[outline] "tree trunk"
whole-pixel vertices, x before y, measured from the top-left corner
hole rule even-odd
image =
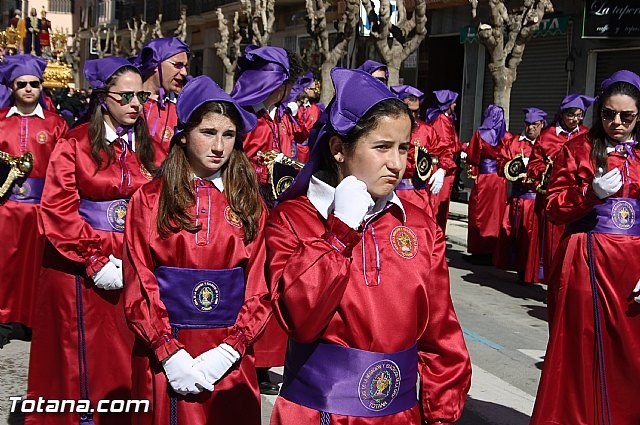
[[[389,86],[394,86],[399,84],[399,73],[400,65],[395,65],[395,61],[391,61],[387,63],[387,67],[389,72],[389,78],[388,82]]]
[[[231,93],[233,89],[234,85],[234,72],[231,72],[225,71],[224,80],[224,89],[227,93]]]
[[[493,103],[503,108],[506,126],[509,128],[510,98],[512,87],[515,80],[515,70],[511,70],[503,67],[499,68],[494,68],[490,67],[490,73],[491,73],[494,85],[493,96]]]
[[[321,76],[322,80],[320,101],[326,106],[330,102],[334,95],[334,88],[332,82],[330,73],[331,69],[335,66],[337,62],[332,64],[326,61],[321,65]]]

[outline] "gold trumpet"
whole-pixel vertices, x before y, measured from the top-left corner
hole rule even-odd
[[[293,159],[281,153],[276,150],[269,150],[265,152],[259,151],[256,156],[262,160],[264,165],[268,165],[275,162],[290,166],[297,170],[304,168],[304,163]]]
[[[10,168],[6,179],[0,188],[0,197],[4,196],[17,178],[22,178],[29,174],[33,167],[33,153],[27,152],[20,156],[19,157],[11,155],[3,151],[0,151],[0,162],[7,164]]]
[[[536,187],[536,191],[541,194],[543,194],[543,195],[547,193],[547,185],[552,171],[553,165],[553,159],[552,161],[550,157],[547,157],[547,164],[543,174],[540,182]]]

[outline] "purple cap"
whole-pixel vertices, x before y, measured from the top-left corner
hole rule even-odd
[[[384,83],[361,70],[339,68],[337,67],[331,70],[331,76],[335,90],[335,96],[326,111],[328,120],[319,131],[312,134],[316,137],[310,136],[309,143],[313,148],[309,160],[299,173],[289,189],[283,195],[282,200],[289,199],[306,194],[307,188],[312,175],[318,170],[322,149],[332,135],[346,136],[368,111],[377,104],[388,99],[397,99],[396,95],[389,90]]]
[[[376,70],[383,68],[385,72],[385,76],[388,80],[389,76],[389,73],[388,68],[386,65],[376,61],[372,60],[367,60],[356,69],[361,70],[369,74],[373,74]]]
[[[85,61],[84,74],[86,81],[91,85],[93,89],[99,89],[105,86],[106,82],[119,70],[124,67],[136,67],[123,57],[112,56],[103,58]]]
[[[478,132],[483,141],[492,146],[497,146],[506,133],[506,125],[504,117],[504,110],[499,106],[492,104],[487,107],[485,112],[482,124],[478,129]]]
[[[246,48],[244,56],[238,59],[238,68],[239,76],[233,89],[231,95],[241,106],[246,107],[256,105],[262,102],[289,78],[289,62],[287,52],[282,48],[269,46],[259,47],[252,45]]]
[[[424,98],[424,93],[418,89],[412,86],[408,85],[397,85],[390,87],[391,91],[398,95],[401,100],[409,96],[413,96],[417,97],[421,104]]]
[[[605,90],[614,83],[619,82],[626,82],[633,85],[640,90],[640,76],[632,71],[626,70],[619,70],[612,74],[609,78],[604,80],[601,84],[601,91]]]
[[[538,121],[544,121],[546,125],[546,119],[547,113],[539,108],[533,107],[523,109],[524,115],[524,123],[534,123]]]
[[[31,75],[36,76],[41,80],[48,63],[47,61],[41,58],[29,54],[25,55],[13,55],[15,56],[5,55],[2,64],[2,83],[7,86],[10,86],[13,81],[17,78],[24,75]]]
[[[285,105],[296,100],[299,95],[308,87],[309,87],[314,80],[314,74],[310,71],[299,77],[293,86],[287,99],[283,102]]]
[[[243,108],[227,93],[221,88],[208,76],[203,75],[194,78],[186,83],[176,103],[176,109],[178,120],[175,133],[173,137],[174,141],[184,130],[184,127],[189,120],[193,112],[205,103],[213,101],[231,103],[239,113],[241,121],[238,125],[237,132],[241,134],[245,134],[251,131],[256,126],[257,120],[254,114],[249,113]]]
[[[177,37],[166,37],[162,38],[153,39],[146,43],[140,52],[132,61],[139,69],[142,76],[146,78],[153,73],[156,68],[164,61],[180,53],[185,53],[190,56],[190,51],[189,46]]]
[[[582,110],[582,111],[586,111],[588,108],[595,100],[594,98],[581,94],[571,94],[566,96],[563,100],[560,105],[560,112],[572,108],[578,108]]]
[[[437,90],[433,92],[436,102],[436,106],[427,109],[426,114],[426,122],[430,123],[438,117],[441,114],[447,111],[450,107],[457,99],[460,95],[458,93],[450,90]]]

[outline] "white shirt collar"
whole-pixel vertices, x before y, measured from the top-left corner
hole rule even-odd
[[[580,127],[579,124],[577,127],[570,131],[565,130],[560,124],[557,124],[555,129],[556,133],[556,135],[559,135],[564,132],[565,133],[570,136],[578,131],[579,131]]]
[[[14,116],[12,115],[17,115],[27,117],[32,116],[36,116],[42,119],[46,119],[45,118],[42,106],[38,103],[35,108],[34,111],[29,114],[25,114],[21,113],[15,105],[11,107],[8,113],[7,112],[7,117]]]
[[[335,188],[313,175],[310,180],[307,192],[307,197],[312,204],[321,215],[326,220],[334,208],[334,198]],[[378,200],[370,212],[365,216],[365,220],[370,218],[383,211],[386,206],[389,202],[398,206],[401,210],[403,214],[403,221],[406,221],[406,214],[403,206],[399,198],[394,191],[389,196]]]
[[[119,139],[119,137],[113,128],[111,128],[110,124],[109,126],[105,120],[104,124],[105,128],[105,137],[109,144],[111,144],[115,141]],[[135,153],[135,132],[131,132],[131,148]],[[126,137],[126,134],[122,136]]]
[[[224,188],[223,181],[221,175],[221,171],[218,171],[212,175],[204,178],[201,178],[194,175],[194,180],[202,179],[203,180],[208,180],[212,182],[212,183],[220,192],[224,192]]]
[[[536,140],[535,139],[533,140],[527,137],[526,134],[522,133],[519,138],[520,141],[525,140],[530,143],[533,144],[535,144]]]

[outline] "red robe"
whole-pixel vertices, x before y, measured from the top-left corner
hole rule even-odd
[[[554,258],[549,280],[556,291],[555,298],[550,306],[552,317],[548,346],[531,423],[533,425],[571,424],[590,425],[603,424],[628,425],[640,423],[640,408],[637,385],[640,379],[640,304],[634,302],[632,292],[640,276],[640,262],[636,258],[640,248],[640,236],[592,233],[592,255],[600,316],[604,365],[611,421],[600,420],[601,383],[596,357],[596,340],[594,330],[594,308],[589,267],[588,233],[564,234]],[[601,202],[595,195],[592,188],[594,169],[589,138],[584,135],[569,142],[555,158],[553,175],[549,183],[547,213],[550,220],[559,225],[568,224],[585,216],[596,205]],[[608,155],[608,170],[619,167],[625,177],[624,186],[611,197],[640,198],[640,148],[634,148],[635,158],[628,161],[628,176],[624,168],[625,156],[614,152]]]
[[[538,220],[534,210],[535,199],[517,198],[518,194],[533,190],[532,185],[521,180],[512,183],[507,206],[503,214],[501,226],[496,249],[493,258],[493,264],[497,267],[507,270],[514,270],[518,272],[522,280],[528,283],[539,282],[538,277],[539,258],[537,250]],[[513,135],[503,139],[503,146],[498,159],[498,174],[504,177],[504,168],[506,163],[520,154],[529,159],[534,144],[518,135]]]
[[[0,239],[4,245],[0,257],[0,323],[17,322],[32,326],[33,309],[37,306],[38,293],[37,286],[46,239],[43,232],[39,213],[40,207],[39,203],[28,203],[7,199],[11,194],[11,189],[0,202]],[[0,150],[17,157],[29,151],[33,154],[33,168],[27,177],[44,179],[50,156],[58,140],[67,130],[67,123],[56,113],[44,110],[44,119],[37,116],[24,117],[16,115],[6,118],[10,108],[0,109]],[[14,182],[14,190],[20,189]]]
[[[587,127],[580,125],[578,130],[570,134],[562,132],[558,135],[556,132],[556,126],[550,126],[543,130],[538,138],[538,141],[533,148],[531,157],[527,169],[528,179],[536,188],[541,180],[549,159],[554,161],[555,157],[561,150],[563,145],[568,141],[588,131]],[[536,198],[535,209],[540,224],[538,238],[538,256],[541,260],[539,267],[538,277],[541,282],[546,282],[546,275],[550,269],[553,256],[556,250],[564,229],[564,225],[554,225],[550,223],[546,216],[545,210],[546,202],[546,196],[541,194]]]
[[[79,214],[79,200],[104,201],[129,198],[138,187],[149,181],[151,175],[145,172],[135,155],[129,152],[124,159],[130,178],[129,185],[117,160],[98,172],[92,158],[87,123],[71,130],[60,140],[51,156],[42,202],[42,218],[46,235],[50,243],[46,249],[40,281],[40,299],[34,319],[34,329],[30,356],[28,398],[37,399],[40,395],[45,399],[81,399],[81,377],[79,359],[79,333],[76,303],[76,276],[80,281],[83,310],[89,395],[94,409],[100,399],[131,399],[131,358],[134,336],[127,326],[124,314],[121,289],[108,291],[97,288],[90,278],[107,263],[109,254],[121,259],[123,250],[123,233],[93,229]],[[26,417],[26,424],[78,424],[78,414],[34,414]],[[94,413],[96,424],[128,424],[130,419],[127,414]],[[114,146],[116,158],[121,154],[120,144],[116,142]]]
[[[443,114],[439,114],[433,121],[428,124],[433,128],[439,140],[438,144],[433,149],[432,154],[438,158],[439,167],[444,169],[446,173],[443,186],[436,199],[434,205],[435,216],[438,224],[444,233],[446,230],[446,225],[448,217],[450,201],[457,168],[454,157],[461,151],[461,145],[455,127],[455,123],[453,117]]]
[[[200,212],[191,207],[191,213],[203,226],[197,234],[182,231],[163,238],[159,236],[156,223],[162,180],[158,179],[142,187],[130,200],[125,238],[124,272],[125,276],[124,304],[127,320],[137,336],[133,357],[133,398],[151,400],[151,413],[134,415],[135,424],[168,424],[170,415],[169,386],[160,362],[181,347],[194,357],[225,342],[242,354],[242,358],[225,377],[216,383],[214,392],[205,391],[197,396],[178,397],[178,424],[260,424],[260,399],[251,344],[263,329],[271,314],[264,274],[265,251],[263,230],[266,212],[261,220],[257,238],[247,244],[243,240],[244,233],[237,215],[231,210],[223,193],[206,180],[194,180]],[[204,329],[181,329],[174,339],[165,306],[159,296],[158,282],[153,271],[160,266],[202,269],[227,269],[242,266],[246,277],[245,300],[234,326],[226,328]]]
[[[168,100],[164,102],[164,109],[161,109],[158,101],[150,98],[143,105],[144,116],[151,136],[155,143],[156,149],[161,156],[161,160],[166,157],[170,149],[170,143],[174,133],[174,129],[178,122],[176,107],[175,103]]]
[[[321,423],[358,425],[365,424],[422,424],[424,420],[454,422],[460,417],[470,383],[470,362],[462,333],[451,302],[444,236],[432,217],[409,202],[405,204],[406,218],[398,205],[391,204],[370,222],[363,233],[354,231],[330,214],[325,221],[306,196],[280,203],[272,212],[266,227],[267,261],[267,277],[272,293],[274,314],[292,339],[302,342],[322,341],[327,343],[377,352],[393,352],[406,349],[417,343],[420,380],[420,401],[414,407],[396,414],[375,418],[348,417],[332,413],[329,421]],[[281,395],[276,401],[270,424],[320,424],[320,412],[289,401]],[[380,268],[376,268],[376,244],[378,248]],[[337,247],[342,245],[353,249],[339,252]],[[363,269],[363,250],[367,269]],[[330,245],[327,239],[335,238]]]
[[[317,103],[310,103],[309,106],[300,106],[296,115],[297,120],[306,130],[308,134],[311,130],[315,124],[319,117],[322,111],[321,110]]]
[[[468,208],[468,230],[467,251],[472,254],[491,255],[495,250],[503,216],[506,206],[506,197],[507,187],[506,180],[496,173],[478,174],[471,192]],[[494,147],[482,140],[478,131],[476,131],[469,143],[467,150],[467,163],[478,167],[482,159],[498,160],[502,146],[501,141]]]

